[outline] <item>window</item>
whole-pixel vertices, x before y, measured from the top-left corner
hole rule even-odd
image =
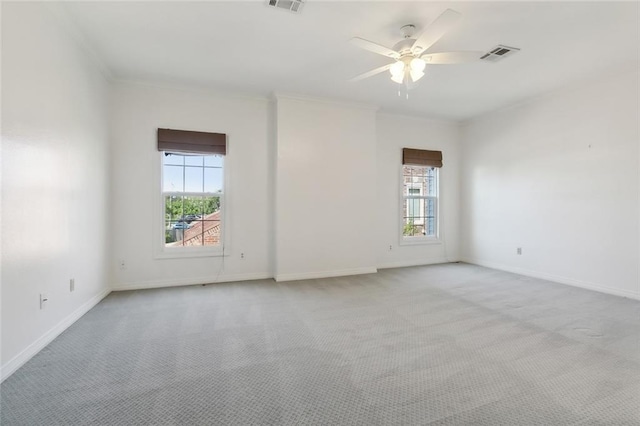
[[[222,213],[223,197],[224,156],[215,154],[174,152],[163,151],[162,160],[162,193],[164,216],[164,248],[169,249],[215,247],[222,246],[223,217]]]
[[[438,168],[429,166],[407,165],[403,165],[402,179],[403,185],[403,230],[402,234],[404,240],[414,240],[421,237],[436,238],[438,234],[437,224],[438,200]]]
[[[162,225],[156,228],[162,240],[156,247],[162,247],[162,252],[156,254],[160,257],[206,256],[224,252],[224,162],[227,151],[227,134],[169,129],[158,129],[157,133],[158,143],[157,148],[161,153]]]
[[[428,240],[434,240],[438,238],[438,232],[439,170],[443,165],[441,151],[436,151],[407,148],[402,149],[402,240],[406,242],[412,241],[417,242]]]

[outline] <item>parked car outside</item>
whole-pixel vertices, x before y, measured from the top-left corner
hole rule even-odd
[[[188,223],[184,221],[178,221],[172,225],[172,229],[187,229],[190,227],[189,223]]]
[[[200,219],[200,217],[199,215],[189,214],[190,215],[186,215],[180,220],[183,221],[184,221],[188,223],[191,223],[192,221]]]

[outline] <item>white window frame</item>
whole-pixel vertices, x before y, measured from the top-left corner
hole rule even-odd
[[[164,151],[159,151],[157,158],[156,177],[155,181],[157,185],[156,189],[157,199],[153,206],[156,211],[154,225],[154,259],[161,259],[211,257],[230,256],[230,249],[228,232],[229,226],[226,212],[228,209],[229,198],[227,194],[228,182],[228,154],[223,156],[223,172],[222,193],[188,192],[163,192],[163,163]],[[165,195],[192,196],[199,196],[208,195],[220,197],[220,220],[221,224],[220,235],[220,244],[216,246],[165,247],[165,227],[166,223],[165,212]]]
[[[422,188],[418,187],[418,188],[411,187],[414,185],[410,185],[409,192],[413,190],[418,190],[418,194],[409,194],[410,196],[405,197],[403,192],[403,197],[407,199],[407,201],[418,201],[417,206],[419,211],[424,211],[425,203],[425,199],[422,195]],[[420,219],[417,223],[419,225],[425,225]],[[415,209],[415,204],[412,204],[412,208]],[[404,175],[403,178],[404,181]],[[403,227],[404,230],[404,224]],[[403,189],[404,191],[404,186]],[[404,204],[403,207],[404,209]]]
[[[401,164],[399,170],[399,212],[398,216],[399,220],[399,245],[414,245],[441,244],[441,220],[440,209],[441,199],[440,182],[441,172],[440,168],[435,168],[436,174],[436,186],[435,191],[436,195],[404,196],[404,165]],[[421,200],[420,206],[423,211],[425,200],[430,199],[434,200],[435,204],[435,235],[431,236],[426,235],[416,236],[404,236],[404,202],[409,199],[414,199]]]

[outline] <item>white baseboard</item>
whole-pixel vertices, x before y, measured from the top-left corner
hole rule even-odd
[[[0,367],[0,381],[3,381],[10,376],[35,355],[45,347],[70,326],[96,305],[112,291],[107,289],[93,297],[78,308],[48,331],[17,355]]]
[[[419,259],[407,260],[403,260],[387,262],[378,265],[378,269],[385,269],[406,267],[417,266],[422,266],[438,264],[450,263],[455,262],[444,257],[438,257],[436,258]]]
[[[336,277],[377,273],[377,268],[373,267],[364,267],[362,268],[358,268],[338,270],[311,272],[300,273],[282,274],[276,274],[275,279],[278,282],[298,280],[313,279]]]
[[[201,277],[186,279],[156,280],[136,282],[112,285],[111,289],[114,291],[121,291],[172,287],[208,284],[228,282],[247,281],[273,278],[272,273],[249,273],[247,274],[226,275]]]
[[[546,280],[581,288],[608,294],[638,300],[640,300],[640,294],[629,291],[616,289],[589,282],[574,279],[522,268],[507,266],[478,259],[468,258],[463,258],[462,261],[468,263],[522,275]]]

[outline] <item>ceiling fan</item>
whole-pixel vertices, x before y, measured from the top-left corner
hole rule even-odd
[[[440,64],[458,64],[478,60],[483,53],[478,51],[465,51],[430,53],[425,52],[459,21],[461,14],[448,8],[418,36],[414,37],[416,27],[412,24],[404,25],[401,29],[405,38],[396,44],[391,49],[373,42],[357,37],[351,39],[351,43],[366,50],[394,59],[395,62],[372,70],[354,77],[349,81],[358,81],[389,70],[391,74],[391,80],[401,85],[404,83],[407,89],[424,76],[425,65]]]

